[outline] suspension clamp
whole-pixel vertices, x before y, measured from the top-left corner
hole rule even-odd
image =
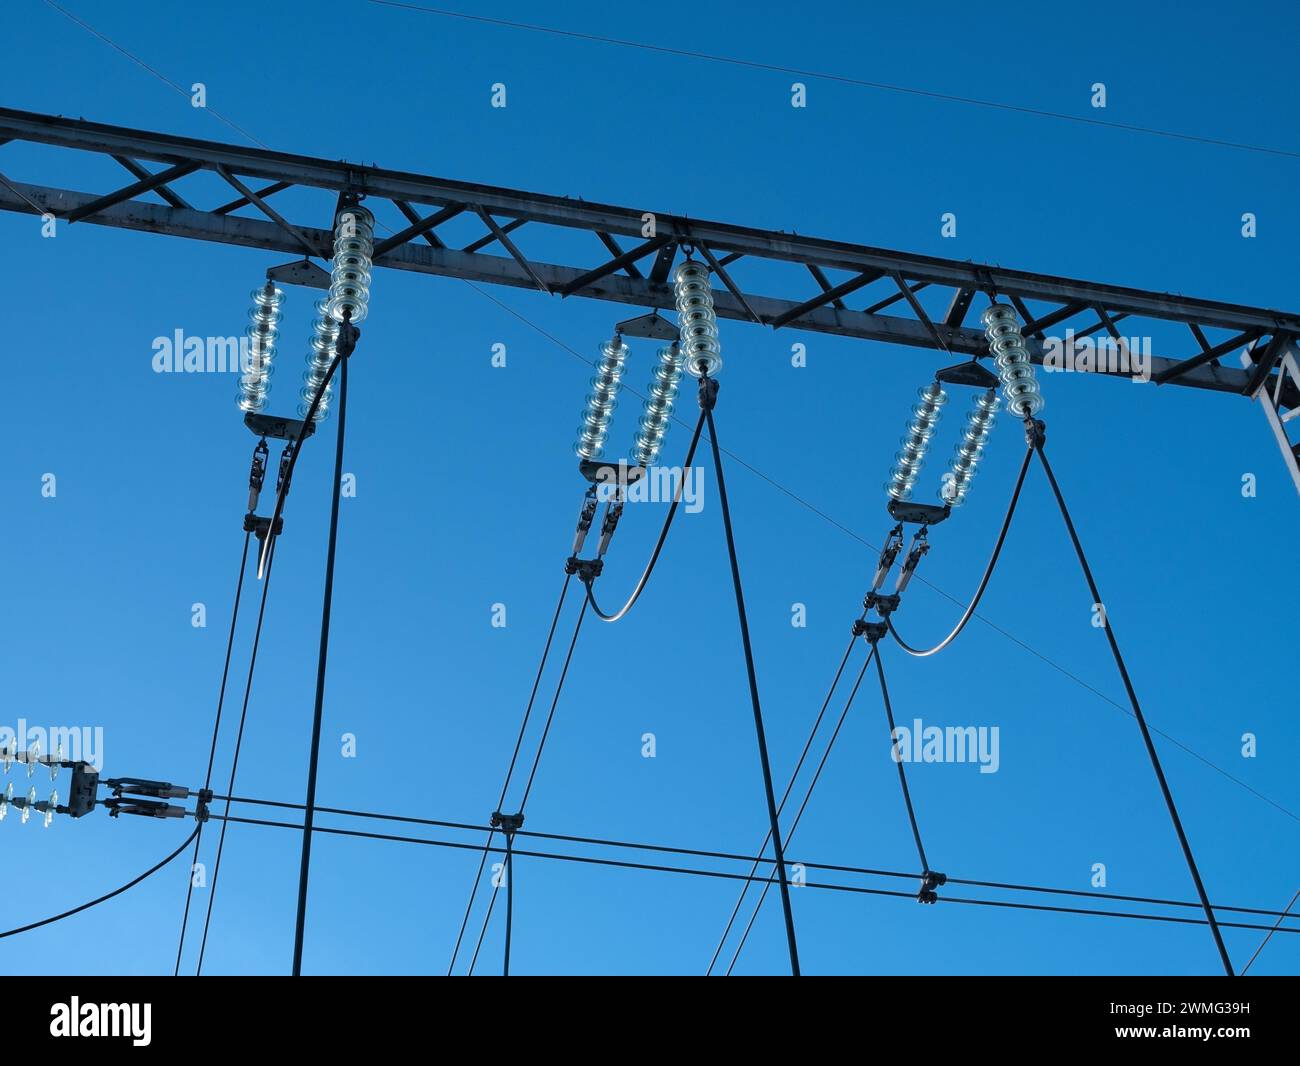
[[[578,521],[572,552],[575,557],[582,549],[587,535],[593,523],[598,505],[595,496],[595,486],[593,485],[584,498]]]
[[[598,556],[602,556],[606,553],[624,509],[624,502],[620,494],[617,498],[608,505],[602,524],[601,533],[597,552]]]
[[[166,782],[128,777],[129,778],[106,779],[102,782],[104,786],[113,790],[114,796],[120,798],[124,793],[161,798],[188,798],[190,792],[188,788]]]
[[[1045,422],[1038,419],[1026,418],[1025,425],[1026,442],[1035,449],[1040,449],[1045,445],[1046,427]]]
[[[492,828],[498,829],[508,837],[512,837],[524,825],[524,815],[522,811],[511,815],[504,814],[499,810],[493,812],[490,819],[490,824]]]
[[[902,523],[900,521],[887,535],[885,543],[880,552],[877,570],[873,579],[872,591],[879,589],[888,575],[899,552],[902,548],[903,544]]]
[[[350,357],[355,348],[360,336],[360,330],[352,324],[350,314],[345,314],[344,320],[340,323],[338,336],[334,351],[344,358]]]
[[[131,797],[115,797],[103,801],[103,805],[108,808],[110,817],[116,818],[123,814],[163,819],[168,818],[181,818],[187,813],[183,807],[158,801]]]
[[[276,491],[278,496],[281,492],[287,497],[289,489],[290,467],[294,452],[294,441],[288,441],[283,449],[278,469]]]
[[[926,870],[923,874],[920,888],[917,897],[918,903],[933,904],[938,900],[936,889],[946,884],[947,879],[945,874]]]
[[[921,559],[930,551],[930,545],[928,539],[928,526],[922,525],[914,536],[909,550],[896,582],[895,596],[902,593],[906,588]]]
[[[262,437],[255,447],[252,460],[249,482],[248,513],[252,515],[256,510],[266,473],[269,451],[265,437]]]
[[[590,585],[601,573],[603,569],[603,560],[599,558],[588,560],[580,559],[575,555],[566,560],[565,573],[571,575],[576,574],[584,584]]]
[[[705,376],[701,376],[699,383],[698,401],[701,409],[711,411],[716,407],[719,384],[716,379]]]

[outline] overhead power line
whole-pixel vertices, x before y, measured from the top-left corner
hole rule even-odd
[[[772,863],[770,857],[721,851],[713,849],[697,849],[627,840],[520,829],[516,835],[521,837],[620,849],[641,850],[659,853],[749,863],[756,865]],[[1011,891],[1025,891],[1093,898],[1118,902],[1129,902],[1199,909],[1199,902],[1006,882],[949,877],[949,883]],[[353,818],[392,822],[469,832],[487,832],[491,827],[486,825],[388,812],[381,812],[317,805],[317,813]],[[851,865],[799,860],[806,869],[917,881],[917,872],[888,870]],[[233,803],[300,811],[305,809],[303,804],[251,797],[214,795],[215,801],[228,799]],[[1275,917],[1283,916],[1283,911],[1216,904],[1216,910]],[[828,756],[828,752],[822,755],[819,773]],[[809,796],[802,803],[806,806]]]
[[[209,790],[216,755],[225,696],[246,571],[251,532],[246,532],[244,537],[239,571],[231,614],[231,618],[215,716],[207,770],[205,771],[204,788]],[[192,875],[187,881],[186,895],[175,966],[173,976],[179,976],[194,885]],[[194,852],[191,865],[192,870],[197,865],[200,852],[203,823],[199,822],[194,844]]]
[[[513,853],[518,856],[624,869],[677,874],[735,881],[764,881],[765,877],[754,877],[741,873],[619,860],[605,858],[516,849]],[[1205,919],[1150,914],[969,898],[945,895],[938,898],[940,902],[1046,912],[1140,920],[1202,926],[1208,924]],[[354,830],[315,826],[313,832],[346,837],[397,842],[459,850],[478,851],[482,845]],[[915,901],[915,893],[828,882],[807,881],[803,887]],[[230,816],[229,821],[236,823],[302,831],[302,824]],[[1266,931],[1273,927],[1252,923],[1220,922],[1221,927]],[[1300,928],[1282,927],[1276,931],[1300,934]],[[490,853],[504,855],[505,847],[492,847]]]

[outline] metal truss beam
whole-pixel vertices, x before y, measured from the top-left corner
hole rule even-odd
[[[137,176],[136,185],[95,193],[11,180],[0,183],[0,210],[31,214],[34,205],[60,219],[325,258],[331,253],[329,231],[283,217],[266,204],[267,196],[298,186],[332,193],[317,222],[330,219],[340,191],[392,202],[409,224],[379,243],[375,265],[651,308],[674,306],[667,275],[681,248],[698,249],[722,284],[714,296],[719,316],[767,325],[980,356],[988,354],[982,330],[964,325],[974,294],[993,291],[1013,302],[1028,321],[1034,317],[1025,300],[1049,303],[1025,328],[1034,360],[1042,362],[1045,328],[1068,324],[1077,337],[1103,330],[1116,337],[1115,323],[1128,318],[1186,324],[1192,333],[1187,354],[1152,357],[1154,381],[1250,396],[1273,383],[1281,407],[1300,406],[1300,390],[1279,372],[1282,337],[1300,336],[1300,314],[1046,275],[578,200],[0,108],[0,143],[26,142],[109,156]],[[591,231],[606,254],[579,265],[546,262],[525,251],[526,237],[543,240],[550,226]],[[197,169],[214,172],[243,196],[203,211],[171,188]],[[795,264],[789,294],[761,296],[747,287],[740,259]],[[481,221],[485,233],[459,250],[448,247],[436,229],[461,214]],[[1267,337],[1275,359],[1243,369],[1219,364],[1218,355]],[[927,316],[915,295],[930,286],[946,291],[948,312],[941,316]],[[876,281],[890,293],[857,311],[844,299],[861,289],[868,298]],[[1205,330],[1230,331],[1230,340],[1207,341]],[[139,161],[161,164],[164,169],[150,174]],[[509,257],[481,251],[496,243]],[[624,252],[619,236],[640,242]],[[234,214],[250,206],[264,217]],[[167,201],[159,205],[139,197],[153,194]],[[244,181],[269,183],[256,190]]]

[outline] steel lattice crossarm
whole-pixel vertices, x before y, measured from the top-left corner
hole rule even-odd
[[[584,201],[0,108],[0,143],[27,142],[110,156],[130,175],[130,182],[108,191],[81,191],[19,181],[10,173],[0,180],[0,209],[52,215],[60,219],[328,258],[331,232],[286,218],[268,201],[285,190],[306,187],[390,201],[410,224],[375,245],[375,265],[659,309],[674,306],[668,271],[684,246],[706,259],[721,284],[716,299],[716,314],[727,318],[972,355],[988,354],[983,330],[966,322],[976,293],[995,291],[1018,308],[1033,361],[1042,362],[1048,329],[1121,340],[1117,323],[1174,323],[1186,331],[1186,354],[1151,355],[1150,374],[1158,382],[1263,398],[1283,429],[1279,440],[1296,477],[1294,450],[1285,439],[1286,415],[1300,413],[1300,384],[1290,372],[1300,314],[1077,280]],[[591,232],[592,260],[574,265],[546,261],[524,253],[557,227]],[[789,295],[769,296],[746,290],[745,271],[755,260],[795,265]],[[194,207],[176,187],[201,169],[218,174],[236,198],[207,208]],[[473,218],[482,235],[455,248],[438,231],[458,216]],[[942,317],[927,314],[916,294],[927,289],[944,293]],[[1091,372],[1119,376],[1113,367],[1100,366]],[[141,161],[163,165],[151,172]]]

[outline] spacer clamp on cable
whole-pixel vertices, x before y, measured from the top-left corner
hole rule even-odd
[[[892,612],[898,608],[901,596],[897,593],[887,595],[872,591],[864,599],[864,607],[868,610],[875,609],[884,621]]]
[[[209,820],[209,805],[213,798],[213,790],[209,788],[204,788],[195,793],[196,799],[196,804],[194,815],[196,822],[205,822]]]
[[[870,644],[874,645],[885,636],[888,631],[887,623],[883,622],[863,622],[861,633]],[[855,624],[855,632],[858,630]]]
[[[923,874],[921,884],[917,897],[918,903],[933,904],[939,899],[934,889],[946,884],[947,879],[945,874],[926,870]]]
[[[491,827],[499,830],[510,838],[524,825],[524,815],[522,811],[511,815],[504,814],[499,810],[493,812],[490,819]]]
[[[571,575],[577,575],[584,584],[590,585],[594,579],[600,575],[603,569],[603,560],[598,558],[589,560],[580,559],[575,555],[566,560],[565,573]]]

